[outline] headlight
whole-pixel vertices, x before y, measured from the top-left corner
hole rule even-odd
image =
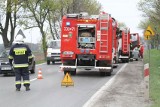
[[[51,53],[49,52],[47,52],[47,56],[51,56]]]

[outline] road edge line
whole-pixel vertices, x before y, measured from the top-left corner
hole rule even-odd
[[[103,95],[103,91],[108,89],[109,87],[114,81],[117,75],[117,74],[118,74],[126,67],[128,63],[124,64],[116,74],[116,75],[115,75],[103,86],[88,100],[83,106],[84,107],[93,107],[94,104],[101,95]]]

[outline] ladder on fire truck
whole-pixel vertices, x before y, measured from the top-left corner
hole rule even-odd
[[[124,34],[124,38],[123,41],[124,39],[123,44],[123,52],[128,52],[128,38],[129,40],[128,36],[128,32],[129,31],[125,30]]]
[[[102,53],[107,53],[108,51],[108,27],[109,21],[108,23],[109,19],[109,15],[106,13],[100,14],[100,18],[99,16],[100,22],[100,29],[101,33],[100,40],[100,46],[99,49],[100,47],[99,52]]]

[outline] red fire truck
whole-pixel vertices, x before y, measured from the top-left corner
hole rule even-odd
[[[101,14],[97,15],[93,15],[89,16],[88,14],[83,12],[84,13],[76,14],[68,14],[64,16],[62,20],[61,37],[61,58],[62,64],[61,68],[63,69],[65,75],[68,71],[71,75],[76,75],[76,70],[79,69],[83,69],[88,70],[97,69],[100,73],[103,76],[107,75],[111,75],[111,73],[113,70],[113,51],[112,53],[113,41],[113,21],[112,17],[107,13],[103,12]]]
[[[119,41],[119,59],[123,62],[129,62],[130,54],[130,29],[126,28],[122,30],[121,29],[121,33],[120,36],[121,34]]]

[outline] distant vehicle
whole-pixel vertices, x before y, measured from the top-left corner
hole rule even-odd
[[[10,74],[14,74],[14,69],[13,68],[9,63],[8,54],[9,56],[9,49],[8,49],[4,50],[4,51],[0,53],[0,74],[6,74],[4,75]],[[33,54],[33,60],[31,65],[29,65],[29,70],[31,74],[34,74],[35,72],[35,59]]]
[[[50,63],[51,61],[53,65],[54,64],[56,60],[57,61],[61,61],[60,56],[60,51],[61,41],[59,40],[51,40],[50,42],[49,40],[47,51],[47,65],[51,64]]]
[[[132,57],[131,57],[133,61],[134,58],[137,62],[139,58],[139,48],[138,48],[140,44],[140,38],[138,33],[131,33],[131,40],[130,40],[132,45],[131,50]]]

